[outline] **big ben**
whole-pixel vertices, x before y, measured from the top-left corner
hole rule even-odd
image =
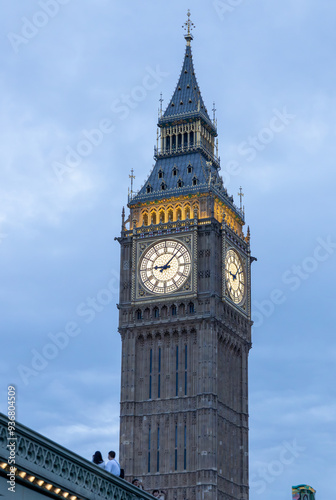
[[[155,163],[145,184],[136,195],[132,189],[128,201],[129,217],[123,210],[121,234],[118,239],[121,249],[120,273],[119,330],[122,341],[120,459],[127,480],[140,479],[147,491],[162,490],[167,500],[199,500],[203,499],[247,500],[249,495],[248,480],[248,355],[251,344],[251,262],[249,229],[244,235],[245,217],[242,208],[235,205],[220,176],[216,119],[210,117],[202,97],[195,74],[191,49],[193,23],[188,12],[185,37],[186,46],[182,70],[175,90],[167,108],[159,113],[157,143],[154,151]]]

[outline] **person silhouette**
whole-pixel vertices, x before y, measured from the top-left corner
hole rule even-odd
[[[94,463],[103,469],[105,469],[105,462],[103,460],[102,455],[100,451],[96,451],[92,458],[93,463]]]

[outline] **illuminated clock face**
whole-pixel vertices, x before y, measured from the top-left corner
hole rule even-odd
[[[140,279],[144,287],[149,291],[156,294],[165,294],[172,293],[179,289],[186,281],[190,275],[191,267],[191,258],[188,249],[181,242],[173,240],[163,240],[151,246],[144,254],[141,260],[139,269],[140,275]]]
[[[229,249],[226,255],[225,264],[226,285],[228,293],[230,297],[236,304],[240,304],[244,300],[245,286],[245,277],[241,259],[235,250]]]

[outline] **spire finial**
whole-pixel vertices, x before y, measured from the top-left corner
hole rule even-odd
[[[240,211],[242,212],[243,207],[242,206],[242,199],[244,196],[243,192],[242,191],[242,187],[240,187],[238,195],[240,198]]]
[[[189,8],[187,14],[188,18],[187,20],[182,27],[188,32],[184,35],[184,36],[187,42],[187,45],[190,46],[190,43],[192,39],[193,41],[193,36],[191,32],[195,27],[194,23],[190,20],[190,15],[191,17],[190,10]]]
[[[247,232],[246,238],[245,238],[248,244],[250,243],[250,229],[248,225]]]
[[[213,123],[215,124],[216,117],[215,115],[216,111],[215,102],[213,102],[213,110],[212,108],[213,114]]]
[[[160,94],[160,100],[159,98],[160,106],[160,113],[159,117],[161,118],[162,116],[162,112],[163,112],[162,108],[162,104],[164,100],[162,96],[162,91]]]
[[[129,191],[130,197],[131,200],[133,197],[133,181],[135,178],[134,174],[134,170],[132,167],[131,171],[131,175],[129,175],[129,177],[131,180],[131,190]]]
[[[125,228],[125,209],[123,206],[122,213],[122,223],[121,230],[123,231]]]

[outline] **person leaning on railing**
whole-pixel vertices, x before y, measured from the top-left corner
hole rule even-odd
[[[92,458],[93,463],[94,463],[103,469],[105,469],[105,463],[102,457],[102,455],[100,451],[96,451]]]

